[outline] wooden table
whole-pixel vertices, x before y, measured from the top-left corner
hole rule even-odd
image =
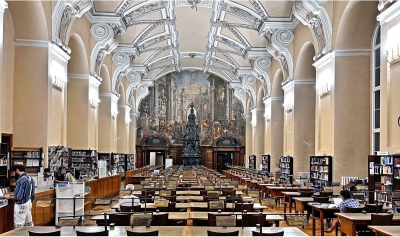
[[[176,195],[190,195],[188,196],[192,195],[197,196],[195,195],[200,195],[200,191],[196,190],[184,190],[182,191],[176,191]]]
[[[240,212],[220,212],[222,213],[214,212],[190,212],[189,218],[193,220],[194,223],[197,220],[203,221],[207,221],[208,219],[208,213],[219,214],[226,214],[237,215],[237,220],[242,220],[242,213]],[[276,227],[279,227],[279,221],[283,221],[285,219],[281,216],[276,214],[268,215],[268,212],[266,216],[266,221],[269,222],[274,222]],[[246,214],[259,214],[259,212],[249,212]]]
[[[283,198],[284,204],[284,213],[286,213],[286,210],[287,204],[289,208],[288,209],[290,214],[292,210],[292,197],[297,197],[301,195],[300,192],[282,192],[283,196],[284,194],[284,200]]]
[[[335,216],[336,212],[340,212],[340,209],[338,208],[328,208],[327,205],[313,205],[312,203],[308,204],[308,205],[312,207],[312,235],[315,236],[316,234],[316,220],[319,220],[320,222],[320,236],[324,236],[324,219],[327,218],[334,218],[334,214]]]
[[[377,235],[384,236],[400,236],[400,227],[398,226],[368,226],[368,228],[374,231],[376,231]]]
[[[359,213],[335,213],[335,215],[339,217],[341,224],[340,231],[345,234],[355,236],[356,234],[356,225],[369,225],[371,221],[371,213],[365,213],[367,214]],[[393,225],[399,225],[400,223],[400,213],[395,213],[393,217],[392,224]]]
[[[127,230],[140,232],[159,231],[159,236],[207,236],[207,230],[211,230],[217,232],[229,232],[239,230],[239,236],[251,236],[253,231],[260,231],[260,229],[255,227],[231,227],[227,228],[219,227],[186,226],[153,226],[149,227],[139,226],[133,228],[124,226],[115,226],[109,230],[109,236],[126,236],[126,232]],[[23,227],[7,232],[1,235],[8,236],[28,236],[28,230],[36,232],[51,232],[59,230],[61,231],[61,236],[76,236],[75,230],[90,232],[104,231],[104,227],[96,226],[78,226],[74,228],[72,227],[63,227],[58,229],[53,226],[37,226],[31,227],[23,226]],[[264,227],[262,232],[276,232],[284,230],[284,236],[308,236],[302,231],[295,227]]]
[[[266,193],[267,193],[272,197],[276,198],[277,197],[283,197],[283,196],[282,192],[286,192],[309,191],[313,191],[314,189],[315,188],[307,187],[286,187],[266,186],[262,186],[263,190],[266,189]]]
[[[189,218],[189,213],[185,212],[167,212],[169,213],[168,218],[169,221],[182,221],[186,222]],[[97,225],[104,225],[104,215],[100,214],[95,216],[94,215],[91,219],[91,220],[95,220]],[[161,212],[157,213],[153,212],[153,215],[157,215],[167,213],[165,212]],[[108,215],[106,217],[108,220]],[[118,213],[117,211],[116,213]]]
[[[313,202],[314,199],[311,197],[294,197],[292,198],[295,202],[295,212],[298,213],[304,213],[306,209],[306,207],[309,202]]]

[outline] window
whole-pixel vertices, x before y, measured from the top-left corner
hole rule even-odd
[[[380,55],[381,47],[380,40],[381,42],[380,35],[381,37],[380,31],[380,27],[381,26],[377,25],[374,35],[373,42],[373,48],[372,73],[373,71],[371,86],[372,84],[372,146],[371,144],[373,154],[380,150],[380,68],[381,70]]]

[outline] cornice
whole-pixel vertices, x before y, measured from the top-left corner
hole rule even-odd
[[[312,65],[317,69],[321,68],[331,62],[335,57],[334,52],[329,52],[331,53],[328,53],[319,59],[314,63]]]
[[[51,43],[51,41],[41,40],[22,39],[15,39],[14,44],[16,46],[34,47],[47,48],[48,48]]]
[[[294,79],[293,81],[294,85],[308,85],[312,84],[310,85],[316,84],[316,80],[314,79],[304,79],[298,80]]]
[[[64,62],[67,62],[71,58],[70,55],[63,50],[56,44],[52,42],[49,42],[49,46],[48,44],[49,49],[49,53],[51,53],[59,59],[60,59]]]
[[[377,16],[377,21],[379,21],[381,25],[382,24],[390,21],[399,15],[400,15],[400,1],[397,1],[392,4],[392,5]]]
[[[68,79],[79,79],[86,80],[90,80],[91,75],[89,74],[71,74],[71,73],[67,75]]]
[[[351,57],[358,56],[370,56],[371,54],[371,49],[354,49],[352,50],[335,50],[329,53],[328,53],[319,59],[315,62],[314,62],[313,66],[317,68],[320,68],[324,66],[328,63],[332,61],[335,57],[344,57],[353,56]]]
[[[102,97],[111,97],[112,95],[112,93],[108,92],[109,93],[105,92],[99,93],[99,96]]]

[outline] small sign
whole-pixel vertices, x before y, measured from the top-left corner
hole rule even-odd
[[[377,155],[389,155],[389,152],[387,151],[377,151]]]

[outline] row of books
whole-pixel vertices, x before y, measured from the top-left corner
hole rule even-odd
[[[312,173],[311,176],[312,179],[326,180],[326,182],[329,178],[329,177],[328,173]]]
[[[311,158],[311,164],[314,165],[329,165],[329,159],[327,158],[323,158],[313,157],[315,158]]]
[[[279,168],[290,168],[290,163],[279,163]]]
[[[322,166],[312,165],[311,167],[311,171],[327,172],[329,172],[329,167],[327,166]]]
[[[280,157],[279,163],[280,162],[290,162],[291,157]]]
[[[383,165],[385,166],[379,165],[374,165],[371,169],[371,163],[374,164],[372,163],[374,162],[370,162],[370,172],[369,170],[370,175],[376,175],[389,174],[393,174],[394,168],[391,166]]]

